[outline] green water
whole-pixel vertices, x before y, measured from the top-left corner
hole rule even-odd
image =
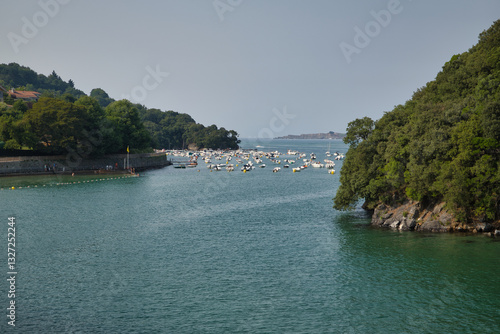
[[[3,178],[0,196],[1,243],[3,276],[7,279],[7,217],[16,217],[16,328],[7,324],[8,282],[2,279],[0,305],[4,313],[0,321],[0,332],[37,333],[500,333],[500,301],[498,287],[500,272],[500,243],[498,239],[452,234],[428,234],[372,229],[363,210],[343,214],[332,209],[332,199],[339,184],[340,162],[335,175],[328,175],[325,169],[308,169],[299,173],[286,170],[272,174],[270,161],[267,167],[249,172],[211,172],[202,164],[196,169],[175,169],[171,167],[142,173],[140,178],[104,179],[75,178],[71,180],[17,179],[13,191]],[[261,144],[263,150],[296,150],[315,153],[322,159],[329,143],[325,141],[247,141],[242,142],[249,148]],[[330,150],[345,152],[346,148],[341,142],[333,141]]]

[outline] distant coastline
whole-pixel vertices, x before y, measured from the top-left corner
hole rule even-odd
[[[347,134],[330,131],[331,132],[325,133],[304,134],[298,135],[289,135],[280,137],[276,137],[273,139],[343,139],[346,135]]]

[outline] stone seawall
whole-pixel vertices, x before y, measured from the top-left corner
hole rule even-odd
[[[383,204],[378,205],[373,212],[371,224],[375,226],[384,227],[400,230],[410,230],[432,232],[460,232],[483,233],[490,235],[500,236],[500,222],[490,223],[483,222],[467,223],[458,222],[450,211],[446,209],[444,202],[439,203],[425,207],[420,202],[412,201],[407,201],[399,205],[391,206]]]
[[[0,158],[0,176],[5,175],[23,175],[57,173],[65,173],[100,170],[124,170],[126,167],[127,154],[117,154],[115,155],[108,155],[94,159],[87,159],[75,158],[69,155],[53,156],[32,156],[8,157]],[[153,154],[130,154],[129,159],[129,163],[130,167],[138,171],[154,168],[160,168],[171,164],[164,153]]]

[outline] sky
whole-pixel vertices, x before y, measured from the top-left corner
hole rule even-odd
[[[213,124],[237,131],[241,138],[266,138],[286,135],[334,131],[344,133],[349,121],[367,116],[375,120],[412,97],[413,92],[435,78],[442,67],[453,55],[464,52],[477,43],[479,34],[500,18],[500,0],[494,0],[244,0],[105,0],[45,0],[33,1],[3,0],[0,13],[0,63],[15,62],[48,76],[53,70],[65,81],[74,80],[75,87],[89,94],[93,88],[101,88],[116,100],[125,98],[148,107],[187,113],[204,126]]]

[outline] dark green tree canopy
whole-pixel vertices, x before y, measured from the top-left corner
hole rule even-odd
[[[151,138],[140,118],[137,108],[129,100],[119,100],[121,101],[116,101],[107,106],[105,110],[106,116],[115,130],[115,134],[120,138],[118,140],[122,145],[116,149],[125,153],[128,146],[137,149],[146,149],[150,144]]]
[[[107,107],[110,103],[111,103],[115,101],[111,98],[109,96],[103,89],[99,88],[94,88],[90,93],[90,97],[94,97],[103,108]]]
[[[76,98],[85,95],[83,92],[74,88],[74,81],[65,82],[54,70],[48,77],[42,74],[39,74],[27,67],[21,66],[16,63],[7,64],[0,64],[0,84],[6,88],[15,88],[19,90],[24,90],[37,91],[41,93],[50,92],[55,98],[65,93],[69,93]]]
[[[489,29],[480,34],[478,43],[467,52],[452,57],[443,67],[434,80],[415,92],[411,100],[389,112],[374,123],[368,118],[359,119],[349,123],[345,142],[351,145],[340,174],[341,185],[334,200],[334,208],[342,210],[354,207],[359,199],[365,199],[364,207],[370,209],[381,203],[391,204],[409,199],[430,203],[444,201],[455,213],[457,218],[463,221],[478,219],[485,220],[500,220],[500,19]]]
[[[80,141],[84,138],[83,131],[88,125],[89,120],[83,107],[74,104],[63,100],[51,98],[42,98],[24,115],[23,122],[27,129],[29,134],[25,141],[28,145],[39,150],[57,154],[62,153],[69,147],[75,149]]]
[[[365,118],[355,120],[348,123],[347,133],[343,140],[347,144],[356,146],[361,140],[366,140],[373,130],[374,125],[374,121],[368,117],[363,117]]]
[[[76,89],[73,80],[66,82],[54,71],[48,76],[38,74],[27,67],[13,63],[0,65],[0,84],[7,89],[14,88],[18,90],[34,90],[43,94],[37,103],[19,101],[6,94],[3,99],[6,104],[0,105],[0,148],[6,149],[10,148],[15,149],[28,148],[43,153],[60,153],[66,150],[82,148],[91,141],[93,146],[91,150],[83,150],[94,155],[125,152],[128,146],[134,152],[149,151],[153,148],[182,149],[192,145],[217,149],[237,148],[239,141],[234,130],[219,129],[214,125],[207,127],[197,123],[189,114],[147,108],[142,105],[132,103],[126,100],[115,101],[101,88],[94,88],[88,96]]]

